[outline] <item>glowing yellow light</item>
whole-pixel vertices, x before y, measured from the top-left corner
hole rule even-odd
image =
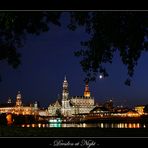
[[[132,128],[132,124],[130,122],[129,124],[129,128]]]
[[[83,123],[83,127],[85,128],[86,127],[86,123]]]
[[[7,121],[7,124],[10,125],[13,123],[12,119],[12,115],[10,114],[9,113],[6,117]]]
[[[101,124],[101,128],[104,128],[104,124],[102,122]]]
[[[38,124],[39,129],[41,126],[41,124]]]
[[[32,124],[32,127],[35,127],[35,124]]]
[[[27,127],[30,127],[30,124],[27,124]]]

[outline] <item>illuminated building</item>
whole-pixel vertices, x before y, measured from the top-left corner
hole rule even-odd
[[[72,114],[70,103],[69,94],[68,87],[68,83],[66,79],[66,75],[63,83],[62,99],[62,105],[61,110],[61,114],[65,116],[71,116]]]
[[[20,115],[33,115],[38,113],[38,108],[37,103],[36,101],[34,105],[28,105],[30,106],[23,105],[22,101],[22,97],[20,92],[19,90],[16,96],[16,100],[15,104],[11,102],[13,101],[9,99],[11,98],[8,99],[7,103],[3,104],[0,104],[0,113],[10,113]]]
[[[96,114],[101,115],[102,113],[102,115],[106,114],[104,115],[108,114],[106,115],[110,114],[109,110],[106,108],[102,106],[97,106],[92,110],[89,112],[95,115],[95,114],[98,115]]]
[[[141,105],[139,105],[135,107],[135,111],[136,111],[141,115],[145,114],[144,113],[144,110],[145,106]]]
[[[110,111],[114,110],[113,109],[113,102],[111,98],[109,101],[105,102],[103,106],[109,110]]]
[[[94,98],[92,97],[91,96],[89,89],[88,82],[86,82],[84,93],[84,96],[79,96],[69,97],[68,84],[66,77],[65,78],[63,84],[62,94],[62,98],[61,101],[59,101],[53,104],[50,104],[48,108],[48,111],[51,116],[55,116],[57,110],[61,111],[61,114],[64,116],[71,116],[77,114],[89,113],[91,110],[95,108],[94,102]]]
[[[58,100],[54,103],[49,105],[48,110],[49,115],[52,116],[58,116],[58,111],[62,110],[61,109],[61,106]]]
[[[22,99],[20,91],[18,91],[18,93],[16,97],[16,106],[19,106],[17,107],[22,106]]]
[[[126,113],[125,114],[126,116],[131,117],[139,117],[139,113],[137,111],[133,110],[130,110]]]
[[[88,82],[86,82],[84,94],[84,97],[89,97],[90,99],[90,93],[89,89]]]

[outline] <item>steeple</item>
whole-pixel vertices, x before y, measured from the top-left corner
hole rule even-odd
[[[86,81],[84,94],[84,97],[90,97],[90,91],[89,90],[88,81]]]
[[[62,115],[67,116],[71,115],[70,114],[70,109],[71,111],[69,100],[70,102],[69,98],[68,85],[68,83],[66,77],[65,75],[63,84],[62,97],[62,104],[61,111]]]
[[[63,85],[62,95],[62,99],[65,99],[63,100],[68,99],[69,92],[68,91],[68,83],[65,75]]]
[[[68,81],[66,79],[66,75],[65,74],[64,81]]]
[[[67,76],[65,76],[63,84],[63,92],[68,92],[68,83],[66,77]]]

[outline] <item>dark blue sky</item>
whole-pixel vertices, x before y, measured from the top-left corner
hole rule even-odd
[[[80,41],[86,40],[89,36],[85,33],[84,28],[80,28],[73,32],[68,30],[63,23],[62,27],[57,27],[53,25],[50,26],[50,30],[46,33],[43,33],[39,36],[32,35],[27,36],[26,42],[23,48],[19,49],[19,51],[22,55],[22,64],[15,70],[9,66],[6,62],[0,62],[0,73],[2,78],[2,82],[0,82],[0,102],[6,102],[9,96],[15,101],[17,91],[21,91],[24,103],[30,103],[38,100],[41,106],[46,107],[51,103],[57,99],[58,94],[61,94],[64,77],[66,74],[69,84],[69,88],[70,96],[79,96],[83,95],[85,85],[84,82],[85,74],[82,69],[79,63],[80,59],[74,56],[74,51],[81,49]],[[113,63],[110,65],[106,65],[109,74],[109,78],[99,79],[98,75],[98,78],[95,82],[91,82],[89,86],[91,93],[95,98],[96,101],[101,103],[108,99],[112,98],[114,102],[119,104],[123,103],[126,105],[131,106],[139,104],[148,104],[148,67],[147,69],[148,61],[148,53],[144,53],[139,60],[138,65],[135,70],[135,74],[133,78],[132,85],[128,86],[124,85],[124,82],[127,77],[127,71],[125,67],[121,62],[121,61],[119,56],[117,52],[114,57]]]

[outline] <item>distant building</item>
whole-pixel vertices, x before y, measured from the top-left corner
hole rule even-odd
[[[16,98],[16,102],[14,103],[11,102],[13,101],[9,98],[7,102],[8,103],[2,104],[0,104],[0,113],[10,113],[15,114],[28,115],[32,115],[37,113],[38,107],[36,101],[35,103],[32,107],[32,105],[28,106],[23,105],[22,101],[22,97],[20,91],[18,91]]]
[[[41,116],[48,116],[49,114],[47,110],[45,109],[42,109],[38,110],[38,115]]]
[[[49,105],[48,110],[49,115],[52,116],[58,116],[58,111],[62,110],[61,109],[61,105],[58,100],[54,103]]]
[[[113,102],[111,98],[110,100],[105,102],[103,106],[110,111],[113,111]]]
[[[10,104],[12,103],[12,100],[9,96],[7,103]]]
[[[144,113],[144,110],[145,106],[143,105],[137,105],[139,106],[135,106],[135,111],[136,111],[141,115],[145,114]]]
[[[53,116],[57,115],[57,111],[59,112],[60,110],[61,114],[61,115],[66,116],[71,116],[77,114],[89,113],[91,110],[95,108],[94,99],[91,95],[89,90],[88,81],[85,86],[84,96],[77,96],[69,97],[68,84],[66,77],[65,78],[63,83],[62,98],[59,102],[59,100],[54,103],[55,104],[50,104],[48,108],[48,111],[51,116]]]
[[[90,111],[90,115],[93,114],[91,115],[103,116],[110,115],[110,111],[106,108],[102,106],[97,106],[92,110]]]
[[[22,99],[20,91],[18,91],[18,93],[16,97],[16,107],[19,106],[17,107],[22,106]]]
[[[128,107],[124,107],[121,105],[122,106],[117,106],[113,108],[113,112],[116,113],[124,113],[129,111],[130,109]]]

